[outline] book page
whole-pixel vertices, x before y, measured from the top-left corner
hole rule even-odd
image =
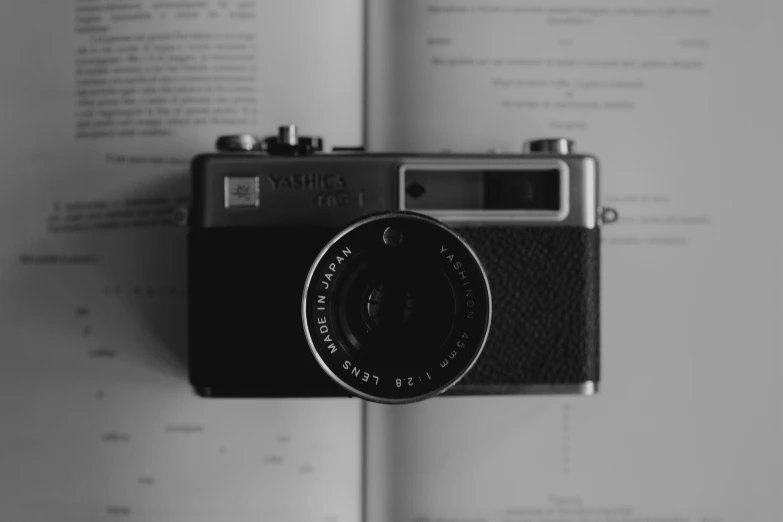
[[[553,135],[574,138],[577,150],[597,155],[601,166],[601,202],[619,211],[619,222],[604,227],[602,251],[601,380],[597,396],[438,398],[402,408],[370,408],[370,492],[375,520],[414,521],[583,522],[773,522],[783,519],[781,378],[781,254],[779,200],[783,183],[774,166],[783,114],[779,90],[783,75],[778,65],[783,5],[776,1],[561,2],[437,0],[370,3],[369,147],[373,149],[418,150],[520,151],[522,140]]]
[[[0,262],[0,521],[206,521],[291,520],[357,522],[361,511],[361,411],[358,402],[346,400],[209,400],[197,398],[188,385],[185,362],[186,230],[172,225],[172,210],[189,201],[189,160],[196,153],[212,151],[218,135],[236,133],[275,134],[278,124],[298,124],[303,134],[322,135],[328,145],[361,142],[361,2],[352,0],[329,6],[314,0],[274,3],[246,0],[175,2],[88,0],[18,0],[0,6],[1,119]],[[266,343],[303,332],[275,332],[272,324],[257,349],[271,348]]]

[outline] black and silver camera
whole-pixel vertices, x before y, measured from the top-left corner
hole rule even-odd
[[[595,157],[573,153],[570,140],[549,139],[526,142],[524,154],[427,154],[377,153],[340,149],[322,153],[321,139],[298,136],[294,126],[286,126],[276,136],[260,139],[247,135],[220,137],[217,152],[199,155],[192,162],[193,201],[188,217],[189,321],[189,379],[198,395],[210,397],[291,397],[356,396],[380,403],[408,403],[438,395],[558,393],[593,394],[599,380],[599,257],[601,224],[617,214],[598,205],[599,168]]]

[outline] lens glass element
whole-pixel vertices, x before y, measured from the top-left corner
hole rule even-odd
[[[487,336],[491,317],[491,302],[486,276],[476,255],[455,232],[435,219],[410,212],[391,212],[367,217],[341,231],[319,254],[308,275],[303,296],[302,313],[306,336],[315,357],[328,374],[351,393],[376,402],[391,403],[414,402],[442,392],[464,375],[478,358]]]
[[[359,360],[369,364],[400,368],[410,367],[413,362],[432,358],[447,339],[455,323],[456,303],[453,290],[443,270],[429,263],[422,263],[411,250],[402,248],[386,253],[382,251],[366,252],[347,267],[338,292],[334,317],[347,341],[346,349]]]

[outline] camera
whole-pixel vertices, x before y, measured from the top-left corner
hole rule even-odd
[[[243,134],[219,137],[215,152],[197,155],[191,163],[192,201],[183,222],[188,225],[188,375],[193,390],[202,397],[355,397],[386,404],[410,403],[439,395],[500,394],[593,394],[600,378],[599,321],[600,229],[617,218],[616,211],[599,206],[599,171],[596,157],[574,153],[572,141],[559,137],[524,142],[522,153],[380,153],[339,146],[325,153],[320,137],[301,136],[292,124],[264,138]]]

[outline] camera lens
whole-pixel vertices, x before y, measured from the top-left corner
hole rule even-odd
[[[466,243],[451,229],[433,218],[410,212],[391,212],[366,217],[338,233],[318,255],[307,277],[303,296],[302,313],[306,336],[315,357],[328,374],[351,393],[376,402],[389,403],[413,402],[441,393],[460,379],[476,361],[486,340],[491,318],[491,303],[488,283],[479,259]]]
[[[347,341],[347,348],[355,358],[369,364],[401,368],[409,366],[411,362],[432,358],[447,339],[454,325],[456,309],[454,293],[446,275],[439,267],[420,262],[411,250],[403,249],[384,255],[383,251],[367,252],[345,275],[337,294],[336,319]]]

